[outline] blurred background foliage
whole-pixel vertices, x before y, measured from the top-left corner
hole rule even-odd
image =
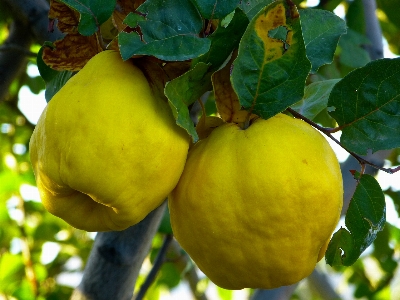
[[[39,200],[29,159],[29,139],[36,122],[29,119],[24,111],[21,89],[28,88],[31,93],[23,93],[24,97],[40,94],[46,86],[36,70],[36,55],[41,45],[34,42],[28,51],[14,48],[6,43],[14,16],[4,3],[0,0],[0,52],[11,51],[25,51],[26,59],[25,67],[13,79],[4,97],[0,99],[0,299],[68,299],[79,281],[95,235],[75,229],[45,211]],[[400,273],[398,265],[400,254],[400,223],[388,224],[371,246],[352,267],[332,269],[322,261],[312,276],[298,284],[289,299],[333,299],[337,297],[343,299],[400,299]],[[154,282],[147,291],[146,299],[248,299],[254,291],[226,291],[215,286],[197,270],[184,252],[172,241],[162,266]],[[346,1],[333,0],[329,1],[295,1],[301,7],[312,6],[333,11],[345,18],[349,32],[341,38],[332,64],[323,67],[309,78],[309,82],[343,77],[349,72],[368,63],[370,59],[365,47],[369,42],[365,34],[365,22],[362,11],[363,0]],[[400,0],[379,0],[377,13],[387,48],[394,55],[400,55]],[[152,249],[143,265],[136,289],[144,283],[166,235],[171,234],[167,214],[158,233],[153,240]],[[388,202],[394,203],[387,208],[400,212],[400,193],[395,187],[387,186],[385,192]],[[387,166],[399,165],[399,151],[394,150],[385,162]],[[322,112],[315,120],[326,126],[332,126],[332,121],[326,112]],[[211,95],[206,102],[207,113],[215,113],[215,106]],[[328,294],[329,287],[335,291]]]

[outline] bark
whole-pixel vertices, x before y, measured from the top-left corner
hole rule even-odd
[[[152,212],[141,222],[123,231],[115,232],[101,232],[97,234],[94,244],[84,271],[84,275],[80,284],[74,291],[70,300],[107,300],[111,299],[122,300],[129,300],[132,298],[134,286],[143,262],[149,252],[153,237],[157,231],[160,222],[166,207],[166,202]]]
[[[365,24],[365,31],[367,36],[371,43],[365,47],[368,52],[371,60],[379,59],[383,57],[383,49],[382,32],[380,26],[379,21],[376,15],[376,11],[377,5],[375,0],[362,0],[363,4]]]
[[[251,298],[251,300],[285,300],[290,299],[297,286],[297,284],[293,284],[295,285],[285,286],[271,290],[262,290],[260,289],[255,291]]]

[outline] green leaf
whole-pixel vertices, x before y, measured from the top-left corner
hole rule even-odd
[[[29,77],[31,76],[26,76],[23,81],[23,84],[26,84],[29,88],[31,92],[37,95],[38,94],[45,88],[44,82],[41,76]]]
[[[307,57],[311,61],[312,67],[312,72],[316,72],[322,65],[331,63],[340,37],[341,35],[346,33],[346,25],[345,21],[333,13],[325,10],[313,9],[304,9],[299,11],[300,15],[303,35],[306,48]]]
[[[305,82],[310,70],[311,65],[307,58],[302,35],[299,15],[295,6],[289,5],[290,1],[276,1],[260,11],[252,20],[246,30],[240,43],[238,55],[235,61],[231,77],[233,87],[239,98],[240,103],[245,109],[253,108],[253,112],[266,119],[275,115],[303,98]],[[270,37],[270,31],[280,26],[285,27],[287,31],[286,42]]]
[[[398,264],[394,256],[394,250],[391,245],[391,226],[388,222],[382,231],[373,242],[374,248],[373,255],[377,260],[384,271],[390,273],[394,273],[396,269]]]
[[[159,226],[158,231],[159,233],[168,234],[173,234],[172,228],[171,226],[169,209],[168,206],[164,213],[163,217]]]
[[[341,49],[339,58],[341,63],[345,65],[353,68],[357,68],[365,66],[366,64],[370,62],[370,58],[368,52],[364,48],[365,45],[369,44],[369,40],[364,36],[350,29],[349,28],[347,34],[345,34],[340,38],[339,45]]]
[[[327,107],[328,99],[331,91],[335,84],[341,80],[339,79],[332,79],[328,80],[320,81],[309,84],[306,86],[303,98],[298,102],[290,107],[307,118],[312,120]]]
[[[375,239],[378,232],[383,230],[386,220],[386,212],[384,195],[377,181],[373,176],[365,174],[361,175],[357,172],[354,174],[358,181],[356,189],[350,203],[345,219],[345,224],[347,229],[343,228],[339,229],[332,237],[325,255],[326,261],[330,266],[339,265],[350,266],[356,261],[363,252]]]
[[[23,279],[20,283],[18,288],[17,289],[13,291],[12,296],[16,298],[14,299],[32,300],[36,300],[35,294],[32,288],[32,286],[30,282],[26,279]]]
[[[364,35],[366,30],[366,26],[364,10],[364,5],[363,0],[355,0],[350,3],[347,9],[345,17],[346,21],[346,23],[349,29],[361,34],[362,35]]]
[[[230,13],[238,6],[239,2],[238,0],[227,0],[223,1],[213,0],[194,0],[194,1],[202,16],[206,19],[221,19],[223,18]]]
[[[57,75],[58,71],[55,70],[51,68],[47,65],[45,63],[43,60],[43,51],[45,47],[55,48],[54,47],[54,45],[50,42],[45,42],[38,52],[36,59],[38,69],[41,76],[45,82],[49,81]]]
[[[236,9],[232,18],[228,25],[226,27],[220,26],[207,38],[210,39],[211,45],[209,51],[197,58],[192,61],[192,66],[194,66],[200,62],[211,64],[210,72],[214,72],[219,69],[221,65],[225,62],[234,49],[238,46],[240,40],[249,22],[246,16],[240,9]]]
[[[244,11],[250,21],[254,16],[258,14],[260,10],[264,8],[268,5],[275,1],[276,0],[249,0],[245,1],[240,1],[239,7]]]
[[[175,264],[170,262],[165,262],[162,266],[160,270],[160,273],[157,280],[157,285],[165,285],[170,289],[174,288],[175,287],[179,284],[181,279],[181,275]]]
[[[361,154],[366,154],[368,149],[374,151],[386,149],[392,149],[400,146],[400,58],[394,59],[384,59],[373,61],[366,66],[350,73],[339,82],[333,88],[328,101],[328,106],[335,110],[329,113],[337,122],[342,130],[341,143],[351,151]]]
[[[99,29],[100,25],[109,19],[113,12],[116,4],[116,0],[59,0],[71,8],[79,12],[80,14],[80,19],[79,23],[78,28],[79,33],[85,36],[89,36],[95,33]]]
[[[39,72],[45,83],[46,88],[45,93],[45,98],[48,103],[52,98],[62,87],[73,75],[74,73],[70,71],[57,71],[51,68],[45,64],[42,58],[42,55],[44,47],[48,47],[52,45],[47,42],[41,47],[38,53],[37,58],[37,64]]]
[[[52,98],[65,84],[73,75],[73,72],[69,71],[60,71],[62,72],[57,72],[57,74],[53,79],[46,83],[45,98],[48,103]]]
[[[231,290],[224,289],[217,286],[216,286],[219,298],[222,300],[231,300],[233,297],[233,291]]]
[[[14,255],[6,252],[0,256],[0,292],[7,294],[11,294],[20,284],[21,280],[24,276],[24,266],[22,256],[18,255]]]
[[[191,59],[199,56],[207,52],[210,46],[210,40],[205,38],[200,38],[198,35],[202,28],[203,24],[200,14],[192,2],[184,0],[147,0],[136,10],[145,16],[145,19],[140,18],[128,15],[124,22],[132,28],[139,26],[142,36],[140,36],[135,32],[127,33],[122,31],[118,37],[118,41],[121,54],[124,61],[134,55],[151,55],[165,61],[181,61]]]
[[[188,106],[193,103],[202,95],[207,91],[212,90],[211,78],[211,74],[209,71],[209,65],[201,62],[187,72],[171,81],[166,84],[164,93],[167,97],[177,124],[183,128],[191,135],[194,142],[198,141],[198,136],[193,124],[193,122],[190,117]]]
[[[383,192],[389,196],[392,200],[394,204],[394,206],[399,217],[400,217],[400,191],[396,191],[391,187]]]
[[[385,14],[391,23],[393,23],[396,27],[400,28],[400,19],[398,14],[398,10],[400,5],[400,0],[377,0],[377,2],[378,8],[382,10]]]

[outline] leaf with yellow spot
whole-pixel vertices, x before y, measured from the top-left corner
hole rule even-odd
[[[240,42],[238,55],[234,63],[231,79],[234,90],[238,96],[241,106],[266,119],[275,115],[301,99],[304,93],[305,81],[311,69],[311,65],[307,57],[301,29],[300,17],[296,7],[291,0],[277,0],[264,8],[254,16]]]

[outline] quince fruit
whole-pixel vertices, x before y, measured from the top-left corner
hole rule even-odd
[[[183,170],[190,142],[188,134],[176,124],[167,102],[153,92],[146,78],[139,68],[128,61],[124,62],[117,51],[103,51],[95,56],[74,76],[68,81],[52,99],[43,112],[30,140],[30,156],[42,202],[47,210],[77,228],[90,231],[122,230],[141,221],[147,214],[160,205],[176,185]]]
[[[169,205],[172,229],[177,240],[198,266],[215,284],[226,289],[258,288],[270,289],[295,283],[309,275],[313,270],[316,264],[324,255],[332,233],[339,220],[343,198],[342,176],[336,156],[326,139],[307,123],[283,114],[279,114],[267,120],[259,118],[254,120],[248,128],[244,130],[235,123],[226,123],[213,130],[209,136],[195,144],[189,151],[188,158],[182,175],[176,187],[169,197]]]

